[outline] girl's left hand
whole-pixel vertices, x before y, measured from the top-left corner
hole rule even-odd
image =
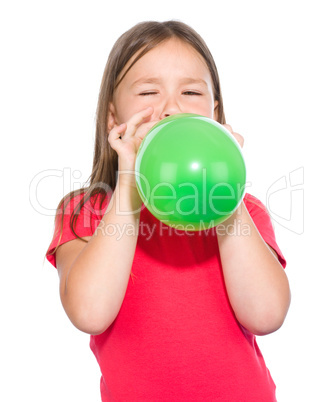
[[[243,136],[238,133],[237,133],[233,131],[231,126],[227,124],[223,124],[223,128],[224,126],[235,138],[239,144],[241,148],[243,148],[244,140]]]

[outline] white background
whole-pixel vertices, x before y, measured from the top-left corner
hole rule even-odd
[[[249,191],[267,204],[273,217],[278,243],[288,261],[287,269],[293,296],[290,312],[283,327],[274,334],[257,339],[276,385],[279,402],[333,401],[332,381],[332,312],[331,211],[332,183],[331,151],[332,123],[332,13],[329,1],[244,1],[141,1],[131,2],[99,1],[12,1],[0,8],[1,68],[1,205],[2,215],[1,246],[1,351],[2,381],[0,399],[4,401],[67,402],[99,401],[99,368],[89,348],[89,336],[74,328],[63,311],[58,294],[58,278],[56,270],[43,258],[53,233],[53,212],[63,195],[87,181],[91,169],[96,105],[100,82],[108,54],[117,37],[137,22],[152,19],[156,20],[179,19],[194,27],[207,42],[219,67],[227,122],[245,137],[244,152],[248,169]]]

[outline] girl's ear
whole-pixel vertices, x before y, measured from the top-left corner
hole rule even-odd
[[[112,102],[109,103],[108,120],[107,125],[108,131],[111,131],[115,124],[116,124],[115,113],[115,108]]]
[[[218,115],[219,103],[220,102],[216,101],[214,103],[214,120],[218,121],[216,120],[218,120]]]

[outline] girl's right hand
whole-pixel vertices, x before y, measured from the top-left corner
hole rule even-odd
[[[109,134],[108,139],[110,145],[118,153],[118,171],[132,171],[134,170],[136,155],[139,147],[143,139],[148,132],[157,122],[155,121],[149,121],[154,111],[152,107],[149,107],[135,114],[125,123],[118,125],[114,124]]]

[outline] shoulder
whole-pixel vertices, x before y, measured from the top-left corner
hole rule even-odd
[[[78,215],[82,214],[91,215],[103,216],[105,212],[111,197],[111,193],[92,192],[87,189],[82,189],[75,192],[70,193],[64,197],[60,203],[57,211],[57,215]]]
[[[286,261],[276,241],[273,224],[269,212],[263,203],[257,198],[250,194],[246,193],[243,200],[246,207],[254,223],[260,234],[264,240],[275,252],[282,266],[286,268]]]
[[[54,234],[50,245],[46,254],[47,259],[56,267],[55,253],[59,246],[71,240],[92,236],[104,214],[105,213],[111,197],[111,193],[94,193],[84,190],[78,190],[67,195],[62,199],[57,209],[55,221]]]
[[[268,212],[265,206],[259,199],[252,195],[248,193],[246,193],[243,200],[245,205],[246,205],[247,209],[256,209],[258,208],[267,213],[269,213]]]
[[[262,220],[267,221],[271,223],[271,218],[266,206],[263,204],[264,203],[254,196],[248,193],[246,193],[244,197],[243,201],[247,209],[253,220]]]
[[[243,200],[244,204],[246,207],[252,219],[258,228],[258,226],[260,226],[267,225],[272,226],[271,219],[268,211],[266,207],[263,203],[263,202],[254,196],[248,193],[246,193]]]

